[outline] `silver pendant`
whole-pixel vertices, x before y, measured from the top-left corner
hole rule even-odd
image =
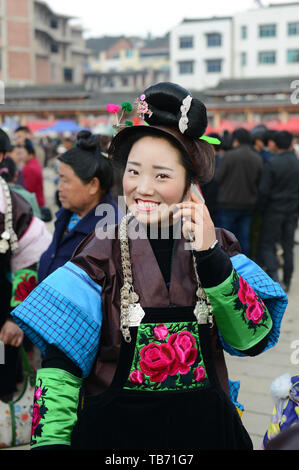
[[[131,327],[136,327],[140,326],[141,322],[145,315],[145,313],[143,309],[139,303],[135,304],[130,304],[128,310],[128,326]]]
[[[199,300],[196,304],[194,311],[194,314],[197,320],[197,323],[200,324],[207,324],[210,312],[209,308],[206,302],[202,300]]]
[[[7,240],[3,239],[1,240],[0,241],[0,252],[1,254],[5,254],[9,249],[9,244]]]

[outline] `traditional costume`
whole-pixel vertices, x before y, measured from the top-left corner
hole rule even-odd
[[[37,264],[43,252],[48,248],[52,237],[41,220],[33,216],[32,208],[24,199],[8,187],[7,183],[0,176],[0,259],[1,265],[0,288],[1,296],[0,319],[0,331],[7,319],[11,319],[10,310],[20,304],[37,284]],[[0,398],[9,395],[16,390],[17,368],[17,361],[18,349],[11,346],[5,346],[5,364],[0,366]]]
[[[208,250],[199,252],[186,249],[186,240],[176,233],[176,223],[170,230],[170,237],[165,240],[159,232],[155,241],[145,228],[129,212],[117,226],[111,226],[105,233],[100,229],[90,235],[77,249],[72,259],[44,280],[12,314],[18,324],[43,353],[43,368],[38,371],[35,395],[32,434],[32,449],[48,446],[66,446],[76,449],[199,449],[252,449],[251,440],[232,401],[223,350],[238,356],[255,355],[277,344],[281,320],[287,304],[287,297],[278,284],[273,282],[258,266],[241,253],[237,239],[225,230],[217,229],[217,243]],[[190,99],[182,112],[184,120],[179,127],[182,135],[185,131]]]

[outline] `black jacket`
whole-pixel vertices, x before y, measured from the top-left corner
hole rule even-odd
[[[268,210],[285,213],[299,213],[299,160],[295,153],[291,151],[287,151],[276,155],[264,165],[262,176],[259,188],[259,206],[262,211]]]
[[[263,163],[262,158],[247,145],[242,145],[232,150],[226,152],[220,160],[215,175],[215,180],[218,184],[218,207],[221,208],[241,210],[249,210],[254,208],[258,198],[258,186],[262,171]]]

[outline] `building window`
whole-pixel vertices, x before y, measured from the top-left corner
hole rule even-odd
[[[57,44],[53,43],[51,45],[51,52],[54,53],[58,53],[59,51],[59,46]]]
[[[134,50],[132,49],[127,49],[125,54],[126,56],[126,58],[132,58],[134,55]]]
[[[276,62],[276,51],[263,51],[258,53],[258,63],[261,64],[267,65],[268,64],[275,64]]]
[[[64,81],[67,82],[72,82],[73,80],[73,70],[70,68],[65,68],[64,71]]]
[[[245,52],[241,52],[241,65],[242,67],[247,65],[247,53]]]
[[[292,22],[288,23],[288,35],[291,36],[299,35],[299,22]]]
[[[179,67],[179,74],[193,74],[194,72],[194,61],[183,61],[178,63]]]
[[[265,24],[259,26],[259,37],[261,38],[276,37],[276,31],[277,29],[276,24]]]
[[[287,51],[287,63],[291,64],[292,63],[299,63],[299,49],[291,49]]]
[[[193,48],[193,36],[184,36],[179,38],[179,48],[182,49],[189,48]]]
[[[206,69],[207,73],[220,73],[222,70],[222,59],[209,59],[211,60],[206,60]]]
[[[247,26],[245,25],[243,26],[241,26],[241,39],[247,39],[248,35]]]
[[[207,47],[220,47],[222,44],[222,35],[219,33],[208,33],[207,36]]]

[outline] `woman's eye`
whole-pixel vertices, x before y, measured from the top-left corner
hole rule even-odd
[[[132,175],[136,175],[139,173],[137,171],[133,169],[129,169],[128,172],[128,173]]]
[[[165,179],[169,178],[169,176],[165,174],[159,174],[158,173],[157,178],[161,179]]]

